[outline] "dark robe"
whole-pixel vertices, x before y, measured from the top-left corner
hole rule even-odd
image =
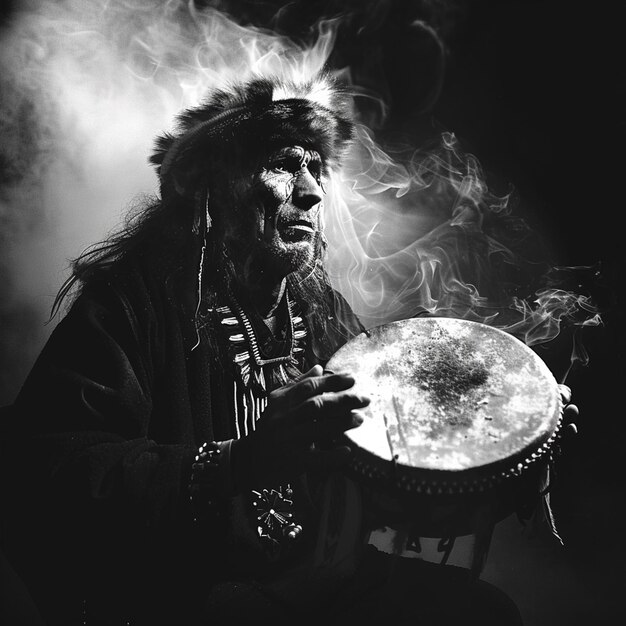
[[[181,287],[189,283],[176,272],[164,275],[140,256],[117,264],[89,283],[53,332],[12,407],[5,409],[2,422],[3,549],[50,624],[97,624],[194,624],[211,585],[227,576],[229,517],[195,523],[188,490],[192,462],[202,442],[233,437],[231,408],[227,396],[229,367],[210,336],[211,327],[203,328],[199,345],[189,298],[180,298]],[[329,288],[326,295],[330,306],[324,338],[309,336],[303,369],[321,361],[362,328],[343,299]]]
[[[269,558],[261,549],[240,495],[229,502],[228,514],[196,520],[188,490],[193,460],[202,442],[233,437],[232,362],[216,337],[216,324],[206,317],[198,334],[194,321],[193,275],[161,271],[150,256],[138,255],[109,269],[90,282],[52,334],[13,405],[1,410],[2,580],[12,594],[8,622],[40,626],[39,614],[48,626],[109,626],[127,624],[144,626],[239,625],[270,621],[274,624],[369,624],[391,623],[456,624],[461,620],[488,625],[521,625],[519,611],[503,593],[480,581],[468,581],[467,571],[411,559],[398,559],[365,544],[351,572],[337,579],[324,570],[316,578],[296,566],[322,547],[322,562],[339,544],[359,545],[354,518],[337,543],[337,524],[355,515],[354,499],[340,480],[338,489],[324,490],[325,481],[306,476],[294,486],[305,527],[302,543],[284,558]],[[341,296],[329,288],[326,292],[327,315],[308,336],[299,371],[326,360],[362,327]],[[311,301],[299,302],[306,325],[312,330]],[[250,569],[232,567],[246,561]],[[318,527],[331,528],[327,537]]]

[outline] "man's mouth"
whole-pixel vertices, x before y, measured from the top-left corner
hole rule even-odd
[[[315,230],[311,221],[298,219],[300,220],[290,220],[282,221],[278,226],[279,233],[283,239],[290,240],[301,240],[309,237],[313,235]]]

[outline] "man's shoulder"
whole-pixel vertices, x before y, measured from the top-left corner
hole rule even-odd
[[[103,322],[129,324],[134,328],[149,328],[160,318],[165,307],[172,306],[172,298],[167,296],[165,282],[137,255],[128,255],[110,264],[97,269],[82,286],[68,313],[69,318],[90,318],[99,319]]]
[[[325,307],[319,308],[312,314],[307,315],[311,337],[311,348],[318,362],[324,364],[332,354],[348,341],[364,331],[364,327],[360,320],[343,294],[328,284],[324,291]]]
[[[353,334],[358,334],[365,329],[359,317],[355,312],[352,306],[341,292],[329,285],[328,299],[332,313],[331,314],[336,320]]]
[[[145,258],[140,252],[127,255],[111,264],[97,270],[84,286],[83,293],[93,295],[111,292],[132,300],[148,298],[153,298],[160,292],[165,290],[167,283],[167,278],[162,268],[150,263],[149,259]]]

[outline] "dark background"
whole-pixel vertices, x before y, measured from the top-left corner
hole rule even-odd
[[[580,410],[579,433],[560,462],[553,503],[564,548],[547,536],[521,537],[517,525],[508,519],[496,533],[484,576],[510,593],[520,606],[528,626],[613,624],[624,617],[620,595],[626,591],[623,509],[624,410],[621,399],[625,345],[623,236],[625,143],[625,49],[623,27],[613,3],[580,3],[487,0],[447,2],[208,2],[233,12],[241,21],[274,27],[297,37],[305,37],[318,17],[350,10],[352,17],[341,29],[333,59],[337,65],[350,64],[362,83],[373,77],[380,88],[382,78],[392,115],[380,132],[399,129],[417,143],[442,130],[452,130],[468,150],[476,155],[496,186],[513,184],[520,199],[520,213],[550,242],[557,265],[595,266],[600,273],[582,286],[595,300],[603,317],[602,326],[585,329],[584,339],[590,358],[588,366],[575,370],[568,381],[574,390],[574,399]],[[445,72],[440,83],[438,48],[410,24],[416,19],[426,20],[437,30],[445,48]],[[10,15],[11,4],[3,7],[3,19]]]

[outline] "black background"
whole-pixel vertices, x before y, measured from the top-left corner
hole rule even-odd
[[[590,289],[605,321],[601,327],[586,329],[585,341],[591,361],[569,378],[580,411],[579,432],[562,461],[553,502],[565,548],[555,548],[545,537],[527,545],[505,532],[491,550],[489,576],[515,597],[529,626],[617,623],[622,613],[620,594],[626,591],[623,511],[624,410],[622,400],[625,348],[623,235],[625,143],[625,39],[615,3],[580,3],[482,0],[471,2],[209,2],[215,6],[223,5],[242,21],[277,27],[294,36],[304,36],[318,17],[350,9],[355,17],[341,30],[333,60],[339,65],[350,63],[365,81],[369,71],[382,72],[393,114],[389,124],[410,134],[415,142],[439,129],[451,130],[475,156],[495,182],[513,183],[521,200],[520,211],[551,242],[558,265],[599,265],[600,276]],[[436,78],[433,51],[409,26],[414,19],[425,19],[436,27],[446,46],[446,68],[439,97],[424,112]],[[11,4],[4,6],[3,20],[11,14]]]

